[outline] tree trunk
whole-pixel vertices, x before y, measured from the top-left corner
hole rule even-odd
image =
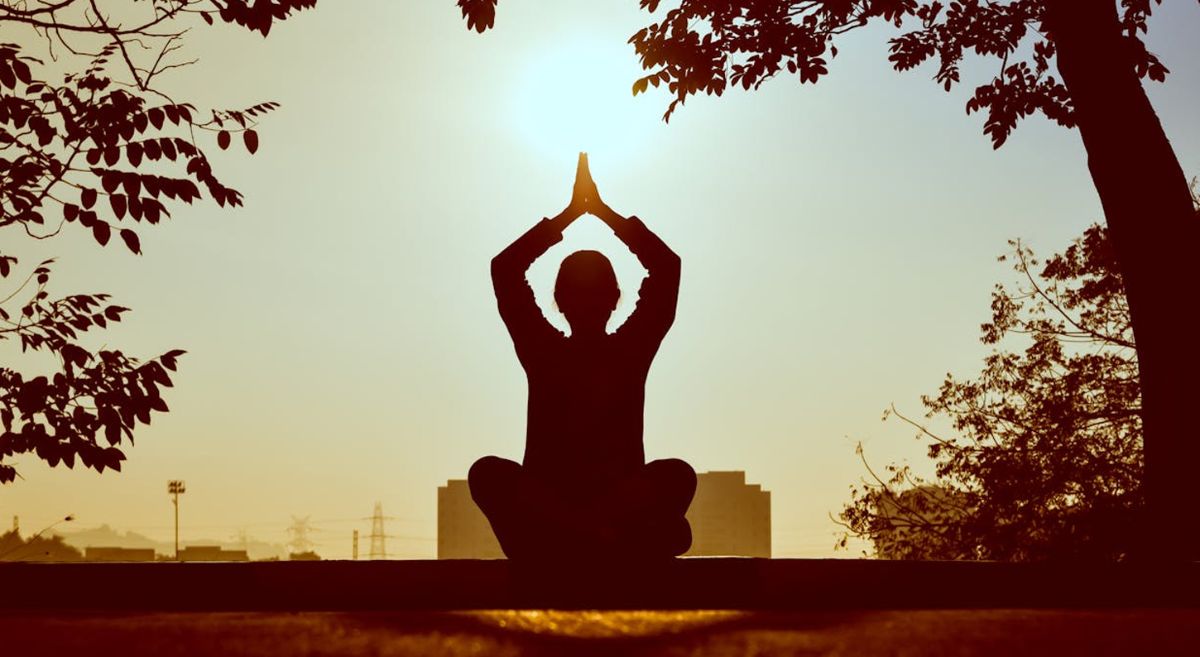
[[[1200,281],[1200,222],[1193,206],[1187,180],[1135,71],[1130,43],[1122,36],[1115,0],[1048,0],[1046,23],[1058,50],[1058,67],[1075,106],[1075,118],[1088,155],[1089,169],[1102,204],[1110,234],[1122,272],[1136,341],[1141,389],[1145,465],[1144,490],[1146,504],[1145,525],[1136,528],[1143,558],[1194,559],[1200,554],[1200,490],[1192,476],[1200,464],[1200,442],[1196,438],[1197,409],[1200,405],[1200,345],[1192,319]]]

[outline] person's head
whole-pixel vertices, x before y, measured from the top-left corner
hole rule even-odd
[[[615,273],[609,260],[600,252],[592,250],[580,250],[566,257],[561,264],[555,285],[554,296],[556,304],[574,331],[605,327],[618,302],[620,292]]]

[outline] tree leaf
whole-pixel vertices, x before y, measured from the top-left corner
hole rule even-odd
[[[28,65],[24,62],[15,58],[12,62],[13,71],[19,80],[27,85],[31,83],[32,81],[31,73]]]
[[[97,242],[103,246],[107,244],[111,235],[111,230],[109,224],[104,221],[100,220],[93,223],[92,227],[93,235]]]
[[[140,254],[141,252],[140,241],[136,233],[129,229],[121,229],[120,236],[129,250],[135,254]]]
[[[255,154],[259,145],[259,139],[255,130],[250,129],[243,132],[243,140],[246,148],[250,154]]]
[[[111,207],[116,218],[120,219],[124,218],[127,209],[126,196],[121,194],[111,194],[109,198]]]

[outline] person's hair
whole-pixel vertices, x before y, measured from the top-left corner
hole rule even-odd
[[[607,318],[615,309],[620,296],[620,290],[614,270],[607,257],[595,250],[581,250],[567,256],[561,264],[556,281],[554,291],[555,304],[569,321],[574,317],[603,314]]]

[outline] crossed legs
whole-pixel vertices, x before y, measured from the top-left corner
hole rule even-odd
[[[487,517],[506,555],[513,559],[560,559],[583,555],[628,559],[667,558],[683,554],[691,545],[690,528],[684,516],[694,495],[697,478],[691,466],[679,459],[658,460],[644,465],[634,474],[603,488],[585,492],[581,495],[568,495],[535,476],[513,461],[491,456],[478,460],[469,471],[469,482],[473,499]]]

